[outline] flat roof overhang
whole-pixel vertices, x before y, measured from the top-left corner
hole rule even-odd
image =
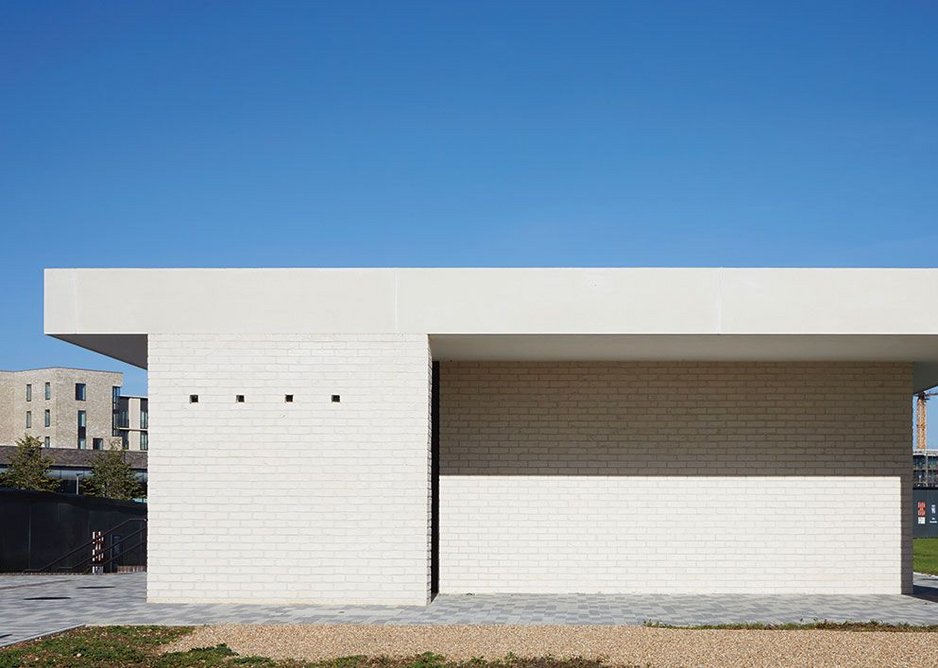
[[[429,335],[435,360],[574,360],[899,361],[913,363],[915,390],[938,384],[938,269],[696,269],[666,268],[604,269],[48,269],[45,273],[45,333],[145,369],[148,333],[320,333],[333,334],[416,333]],[[115,285],[127,299],[113,300]]]

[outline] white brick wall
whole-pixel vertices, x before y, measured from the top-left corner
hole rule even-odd
[[[795,363],[487,363],[451,362],[441,364],[441,488],[440,591],[445,592],[899,593],[911,587],[909,428],[911,369],[907,364]]]
[[[148,598],[152,601],[214,601],[424,604],[428,599],[429,447],[429,353],[426,335],[172,335],[149,335],[150,449]],[[199,394],[199,403],[189,403],[189,394]],[[245,403],[235,403],[235,394],[245,394]],[[294,403],[285,403],[284,394],[294,394]],[[330,401],[333,394],[341,395],[340,403]]]

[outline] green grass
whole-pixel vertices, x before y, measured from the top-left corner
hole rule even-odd
[[[452,662],[439,655],[428,653],[402,659],[373,658],[357,656],[340,658],[323,662],[307,662],[252,656],[241,656],[225,645],[194,649],[184,652],[160,654],[159,647],[190,632],[192,628],[147,626],[131,627],[111,626],[82,628],[51,637],[0,649],[0,668],[332,668],[603,668],[602,662],[584,659],[561,660],[550,658],[524,659],[511,656],[495,661],[477,659],[466,662]]]
[[[357,656],[339,658],[321,662],[278,660],[256,656],[241,656],[225,645],[161,654],[160,647],[192,632],[190,627],[128,626],[86,627],[51,637],[0,649],[0,668],[418,668],[605,668],[603,662],[589,659],[521,658],[510,655],[502,659],[493,661],[478,659],[461,662],[450,661],[440,655],[428,653],[401,659]],[[887,625],[876,622],[864,623],[841,623],[816,621],[804,624],[785,624],[773,625],[751,624],[680,627],[654,623],[645,623],[650,627],[691,629],[806,630],[938,632],[938,626]]]
[[[933,574],[938,575],[938,538],[917,538],[913,540],[913,567],[916,572]]]
[[[102,666],[141,667],[151,665],[157,648],[190,632],[187,627],[89,627],[0,650],[0,668],[17,668],[21,666],[85,668]]]

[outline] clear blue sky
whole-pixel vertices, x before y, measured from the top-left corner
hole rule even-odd
[[[144,392],[145,374],[41,335],[41,269],[47,266],[288,266],[461,265],[926,266],[938,263],[938,3],[924,0],[869,2],[447,2],[44,2],[7,0],[0,5],[0,309],[0,369],[59,364],[128,370],[126,390]]]

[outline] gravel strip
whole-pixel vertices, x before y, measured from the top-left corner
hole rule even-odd
[[[225,643],[241,655],[259,655],[277,659],[288,658],[316,660],[355,655],[401,657],[432,651],[450,659],[501,658],[510,653],[523,657],[571,657],[600,658],[611,664],[649,666],[657,668],[684,666],[874,667],[903,666],[938,666],[938,635],[932,633],[888,632],[725,630],[681,630],[630,626],[390,625],[222,625],[202,627],[164,650],[179,651]]]

